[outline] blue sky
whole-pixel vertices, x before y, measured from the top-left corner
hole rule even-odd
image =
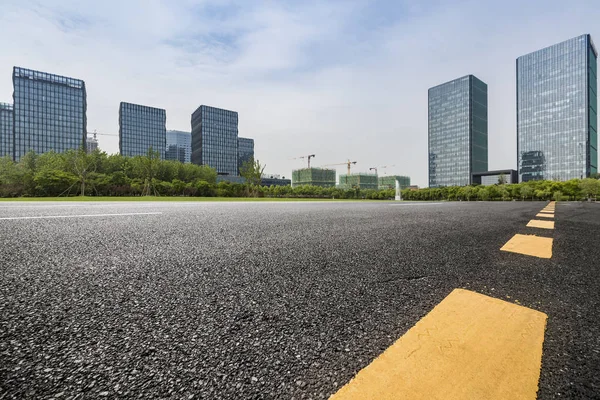
[[[489,169],[516,167],[515,62],[516,57],[587,32],[600,44],[600,9],[595,1],[426,1],[213,1],[107,0],[100,2],[73,0],[39,1],[3,0],[0,20],[0,101],[11,102],[12,95],[11,73],[14,65],[84,79],[88,94],[88,131],[118,134],[118,102],[125,101],[167,109],[167,129],[190,130],[190,115],[201,103],[239,111],[240,136],[255,138],[256,157],[267,166],[267,172],[291,176],[291,170],[304,165],[293,157],[315,153],[314,165],[340,163],[349,158],[358,162],[353,171],[368,171],[371,166],[392,165],[387,174],[406,174],[422,187],[427,185],[427,88],[472,73],[488,84],[489,108]],[[100,147],[110,153],[118,151],[118,137],[100,136]]]

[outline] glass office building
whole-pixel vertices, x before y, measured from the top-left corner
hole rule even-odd
[[[14,161],[19,161],[21,157],[31,150],[39,154],[50,151],[63,152],[69,149],[86,148],[86,89],[84,81],[80,80],[22,68],[14,66],[13,70],[14,132]]]
[[[428,137],[429,159],[429,187],[462,186],[472,184],[472,172],[488,171],[488,152],[487,85],[472,74],[428,89]]]
[[[166,133],[166,146],[165,159],[177,161],[184,163],[191,163],[191,133],[182,131],[168,130]]]
[[[13,142],[14,135],[13,130],[13,105],[5,103],[0,103],[0,157],[4,157],[9,156],[12,160],[13,156]]]
[[[519,181],[542,180],[566,180],[585,177],[597,172],[598,163],[597,158],[597,52],[590,36],[586,34],[520,57],[516,60],[517,86],[517,149]]]
[[[227,175],[238,176],[238,113],[236,112],[202,105],[191,115],[192,141],[192,149],[191,162],[198,165],[207,165],[215,169],[219,175]]]
[[[149,149],[159,152],[160,158],[164,160],[166,145],[166,111],[162,109],[129,103],[121,102],[119,110],[119,147],[121,155],[130,157],[146,155]]]
[[[250,160],[254,158],[254,141],[253,139],[238,137],[238,169],[241,170],[243,163]]]
[[[86,142],[87,153],[89,154],[99,149],[99,145],[98,141],[96,137],[92,136],[93,137],[87,137]]]

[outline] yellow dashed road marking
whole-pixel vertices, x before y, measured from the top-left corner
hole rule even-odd
[[[547,317],[544,313],[462,289],[456,289],[382,354],[330,398],[335,400],[438,399],[532,399],[536,399],[542,356],[542,348]]]
[[[552,250],[553,238],[549,238],[532,235],[525,235],[517,234],[507,242],[500,250],[510,252],[543,258],[552,258]]]
[[[538,220],[531,220],[527,225],[527,227],[531,227],[547,229],[554,229],[554,221]]]
[[[554,213],[549,213],[541,212],[537,214],[536,217],[553,218],[554,218]]]

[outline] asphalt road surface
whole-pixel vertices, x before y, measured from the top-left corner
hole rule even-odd
[[[524,227],[545,204],[513,202],[427,203],[164,203],[0,203],[0,398],[252,398],[317,399],[329,397],[407,331],[455,288],[464,288],[539,310],[548,315],[538,399],[600,398],[600,203],[558,203],[555,231]],[[498,250],[516,233],[554,237],[553,258],[543,259]]]

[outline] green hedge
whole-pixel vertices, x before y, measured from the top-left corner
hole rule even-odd
[[[402,190],[402,196],[404,200],[437,200],[460,201],[473,201],[477,200],[496,201],[518,200],[523,201],[550,200],[580,200],[590,198],[596,198],[600,193],[600,180],[592,178],[581,179],[575,179],[563,182],[553,181],[533,181],[514,184],[499,184],[487,186],[476,185],[460,187],[427,188],[415,190]]]

